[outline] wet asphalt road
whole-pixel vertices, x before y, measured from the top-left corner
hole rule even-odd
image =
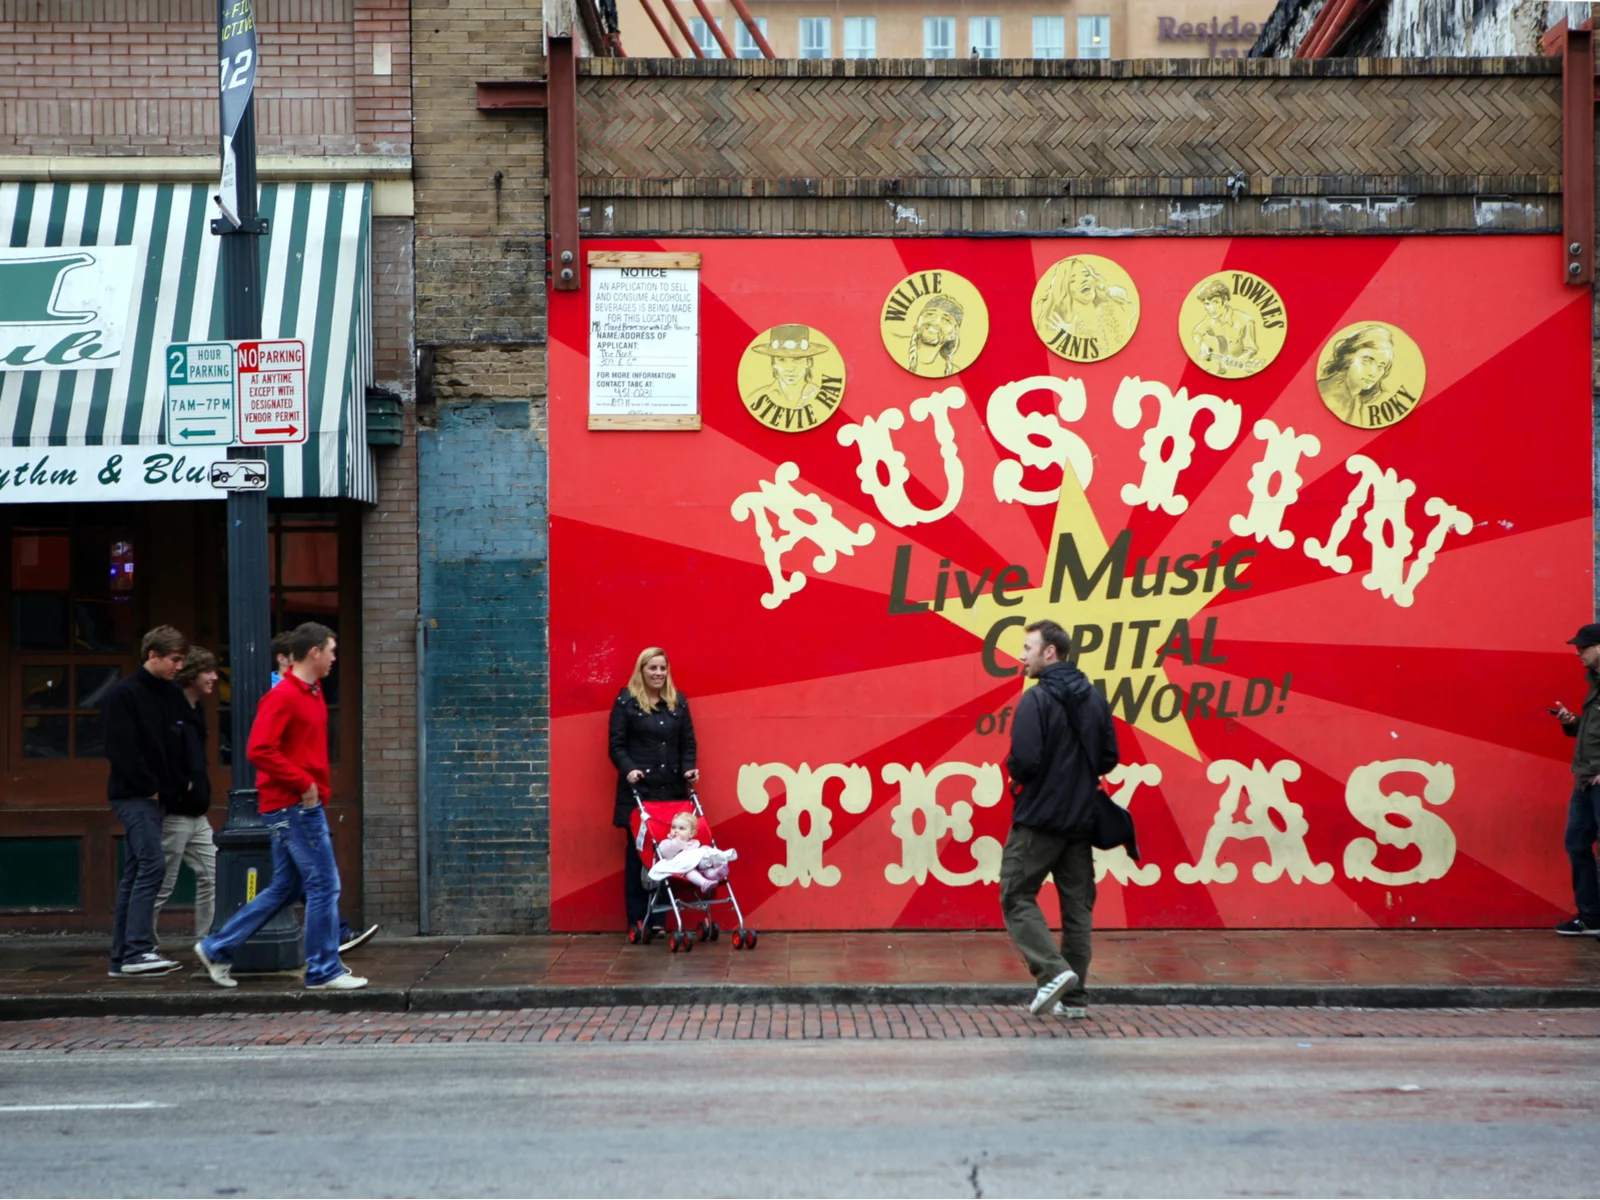
[[[1600,1185],[1600,1041],[1483,1039],[1311,1040],[1222,1037],[1135,1041],[761,1042],[469,1045],[10,1053],[0,1057],[0,1194],[49,1196],[464,1195],[680,1196],[1493,1195],[1595,1196]]]

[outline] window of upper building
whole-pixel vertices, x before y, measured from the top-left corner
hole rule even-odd
[[[690,20],[690,29],[695,42],[705,57],[710,58],[723,58],[720,47],[710,26],[704,19],[696,17]]]
[[[759,46],[742,20],[734,21],[735,33],[734,44],[736,57],[740,59],[758,59],[764,57]],[[766,17],[759,17],[754,20],[763,38],[767,35],[768,22]]]
[[[800,17],[799,22],[799,57],[803,59],[826,59],[832,57],[831,38],[831,19],[826,17]]]
[[[1078,46],[1077,57],[1082,58],[1110,59],[1111,54],[1110,19],[1109,15],[1083,15],[1078,17]]]
[[[1000,58],[1001,22],[998,16],[969,17],[968,30],[969,53],[975,58]]]
[[[1061,16],[1036,16],[1032,18],[1033,56],[1038,59],[1063,59],[1065,55],[1065,18]]]
[[[844,58],[867,59],[876,58],[876,19],[872,17],[847,17],[843,19],[844,27]]]
[[[924,57],[930,59],[945,59],[955,57],[955,19],[951,17],[926,17],[923,22],[924,30]]]

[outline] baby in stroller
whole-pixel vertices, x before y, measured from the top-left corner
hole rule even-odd
[[[715,849],[703,846],[697,839],[700,821],[697,815],[689,810],[673,815],[668,838],[658,843],[656,861],[648,870],[652,879],[661,880],[674,876],[681,876],[699,888],[702,893],[709,893],[729,877],[728,863],[737,857],[736,851]]]

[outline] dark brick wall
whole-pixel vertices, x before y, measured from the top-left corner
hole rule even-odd
[[[547,460],[526,400],[440,402],[435,427],[419,432],[421,604],[428,633],[425,670],[430,926],[438,933],[524,932],[548,928]]]

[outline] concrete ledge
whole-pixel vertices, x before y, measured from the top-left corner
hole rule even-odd
[[[221,168],[216,154],[172,156],[114,155],[0,155],[0,182],[69,183],[121,182],[208,183],[217,180]],[[414,217],[413,159],[408,155],[263,155],[258,158],[258,174],[260,182],[373,182],[373,217]]]
[[[356,1011],[404,1012],[408,1007],[407,989],[372,987],[356,992],[308,992],[301,990],[269,991],[244,988],[229,990],[212,987],[174,992],[100,992],[63,995],[0,995],[0,1020],[34,1020],[61,1017],[192,1016],[235,1013],[269,1013],[299,1011],[351,1012]]]
[[[813,1004],[1021,1005],[1029,996],[1026,986],[953,984],[859,984],[765,985],[709,983],[705,984],[549,986],[535,985],[487,985],[480,987],[373,987],[349,993],[208,988],[169,992],[101,992],[67,995],[0,995],[0,1020],[33,1020],[58,1017],[166,1016],[305,1011],[437,1012],[570,1007],[663,1006],[697,1004],[744,1005]],[[1420,985],[1360,986],[1140,984],[1090,988],[1090,1004],[1366,1008],[1559,1008],[1600,1007],[1600,987],[1442,986]]]

